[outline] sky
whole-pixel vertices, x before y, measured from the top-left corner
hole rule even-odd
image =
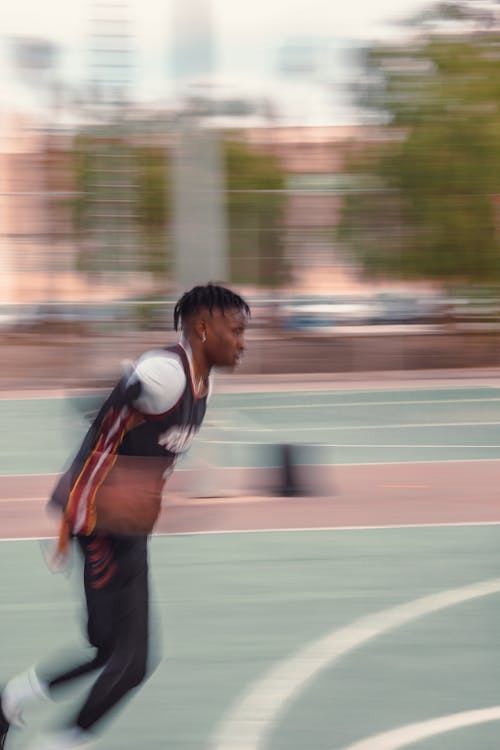
[[[397,22],[408,18],[431,3],[426,0],[265,0],[115,0],[130,19],[134,96],[146,102],[166,100],[175,90],[171,61],[173,44],[180,37],[175,33],[176,5],[185,13],[191,6],[193,14],[193,27],[203,5],[210,18],[215,54],[213,74],[229,83],[235,90],[272,99],[279,117],[285,122],[300,124],[339,124],[355,117],[347,93],[353,79],[359,74],[352,62],[351,51],[364,42],[384,38],[391,38],[403,32]],[[59,46],[59,67],[56,76],[68,87],[77,88],[88,75],[88,56],[90,20],[102,4],[95,0],[16,0],[12,3],[0,3],[0,72],[0,107],[4,108],[14,103],[21,107],[28,107],[43,79],[35,75],[20,84],[14,69],[6,40],[12,36],[35,36],[50,39]],[[309,67],[299,75],[290,75],[290,63],[298,60],[303,60]]]

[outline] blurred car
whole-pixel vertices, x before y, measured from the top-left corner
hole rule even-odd
[[[372,322],[376,324],[390,325],[419,323],[423,324],[444,322],[449,306],[448,301],[445,297],[434,295],[414,295],[391,293],[384,293],[375,294],[378,309],[378,313]]]
[[[380,307],[374,299],[342,296],[324,297],[295,298],[283,304],[281,310],[283,325],[287,330],[300,330],[321,329],[325,331],[344,325],[369,325],[380,315]]]
[[[34,304],[12,303],[6,303],[0,306],[0,330],[7,331],[12,331],[18,329],[22,330],[23,328],[34,324],[38,316],[38,306]]]
[[[27,333],[44,331],[54,333],[81,333],[97,331],[101,328],[116,327],[128,320],[129,310],[122,303],[64,302],[41,302],[36,304],[5,304],[0,309],[0,326],[2,330],[14,333]]]
[[[448,299],[449,315],[452,321],[459,323],[461,322],[470,323],[496,323],[500,322],[500,299],[495,296],[455,296]]]

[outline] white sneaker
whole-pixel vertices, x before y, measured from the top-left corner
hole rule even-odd
[[[57,733],[53,734],[38,735],[32,738],[24,750],[72,750],[75,748],[89,747],[93,739],[88,732],[85,732],[76,727],[71,729],[61,731]]]
[[[25,704],[38,700],[45,700],[49,698],[48,689],[37,676],[33,667],[10,680],[6,685],[2,694],[1,704],[4,715],[11,725],[18,727],[24,726],[22,711]]]

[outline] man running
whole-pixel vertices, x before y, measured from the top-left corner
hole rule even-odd
[[[58,733],[35,738],[32,750],[68,750],[85,745],[92,740],[95,727],[131,690],[139,686],[152,670],[149,630],[148,540],[159,512],[164,481],[172,471],[177,457],[188,449],[204,418],[213,367],[234,368],[243,354],[245,329],[250,310],[244,299],[224,286],[208,284],[195,287],[181,297],[174,309],[174,327],[182,331],[179,343],[174,346],[147,352],[137,361],[131,373],[120,380],[100,410],[70,467],[62,476],[53,492],[49,505],[62,511],[61,531],[57,551],[59,559],[64,558],[71,540],[75,540],[83,556],[83,579],[88,620],[87,627],[88,641],[96,649],[91,659],[62,672],[34,668],[11,679],[0,694],[0,750],[4,748],[9,727],[22,727],[22,710],[27,703],[38,698],[51,697],[57,688],[95,671],[99,673],[77,714]]]

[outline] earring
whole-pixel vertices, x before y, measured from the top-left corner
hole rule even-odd
[[[204,343],[206,342],[206,334],[204,331],[201,336],[201,342]]]

